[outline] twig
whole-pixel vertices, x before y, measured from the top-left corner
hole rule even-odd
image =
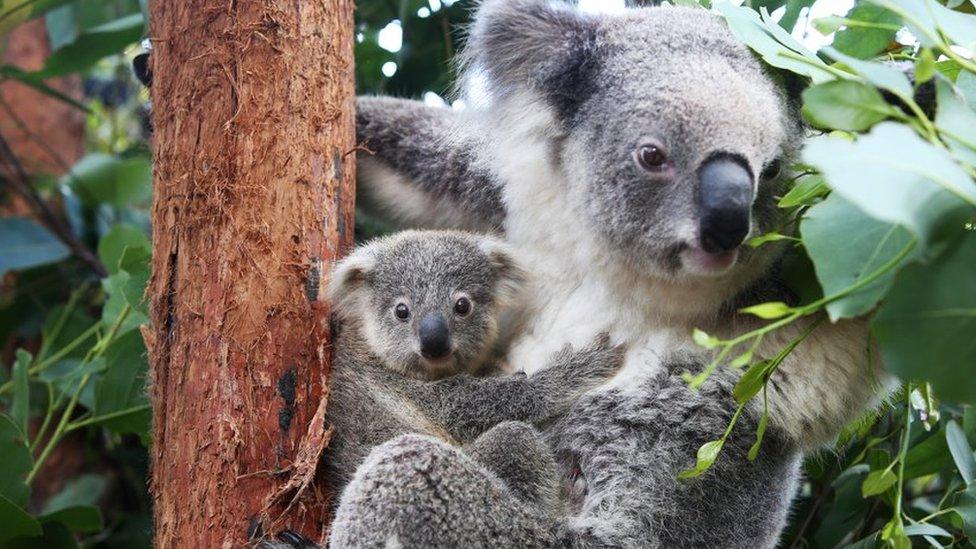
[[[13,175],[18,181],[13,181],[4,174],[0,174],[0,183],[9,187],[29,201],[41,220],[69,249],[72,253],[86,264],[100,277],[106,277],[108,272],[98,257],[74,235],[70,228],[61,220],[41,197],[31,183],[27,174],[4,137],[0,133],[0,152]]]

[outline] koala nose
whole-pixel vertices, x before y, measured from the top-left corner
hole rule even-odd
[[[442,315],[432,313],[425,316],[421,319],[418,330],[419,335],[421,355],[425,358],[430,359],[437,359],[446,357],[450,352],[450,331],[447,323],[445,319]]]
[[[749,231],[752,202],[754,197],[753,176],[743,160],[735,156],[721,155],[712,158],[704,163],[698,170],[699,188],[700,245],[706,252],[715,253],[730,251],[738,247],[742,243]]]

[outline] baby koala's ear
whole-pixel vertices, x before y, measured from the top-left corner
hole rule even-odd
[[[529,276],[517,258],[514,249],[508,244],[499,239],[492,237],[483,237],[479,243],[479,247],[486,256],[489,262],[495,270],[497,277],[497,295],[500,303],[507,304],[519,298],[525,290]]]
[[[329,297],[332,304],[338,310],[347,310],[353,305],[359,292],[368,282],[369,276],[376,264],[376,252],[371,246],[362,246],[335,265],[332,271],[329,283]]]

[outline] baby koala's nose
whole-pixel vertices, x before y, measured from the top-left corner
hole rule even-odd
[[[430,359],[438,359],[443,358],[450,354],[450,331],[446,320],[442,315],[431,313],[422,318],[419,325],[419,335],[421,355],[425,358]]]

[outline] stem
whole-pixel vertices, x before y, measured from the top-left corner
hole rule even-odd
[[[50,348],[50,346],[60,335],[68,319],[76,307],[79,299],[84,288],[84,286],[72,292],[66,305],[56,322],[50,333],[44,335],[40,350],[34,358],[34,362],[43,360]]]
[[[72,413],[80,397],[82,391],[89,381],[91,377],[91,373],[86,373],[82,378],[71,399],[61,416],[61,418],[55,430],[44,449],[35,462],[31,470],[26,479],[26,483],[30,485],[42,466],[64,434],[64,430]]]
[[[44,361],[28,369],[29,375],[35,375],[44,370],[61,359],[87,340],[97,331],[99,327],[98,323],[94,324],[60,350]],[[12,388],[12,381],[9,381],[0,386],[0,396]]]
[[[42,452],[38,457],[26,479],[29,486],[43,465],[50,455],[54,448],[68,431],[66,430],[71,416],[79,400],[81,393],[92,377],[91,373],[84,374],[72,396],[47,444]],[[89,363],[103,354],[105,350],[114,339],[132,308],[126,304],[113,324],[108,333],[93,346],[82,362],[82,366]]]
[[[911,382],[906,383],[906,418],[901,447],[898,458],[898,488],[895,503],[895,509],[894,514],[901,522],[904,484],[904,479],[905,457],[908,451],[910,441],[911,415],[911,403],[910,399],[911,389]]]
[[[53,416],[54,411],[60,403],[60,399],[61,395],[59,394],[57,403],[55,401],[54,396],[53,385],[50,383],[46,383],[46,387],[48,395],[48,404],[43,421],[35,436],[35,438],[30,447],[31,455],[35,452],[47,429]]]
[[[79,421],[70,423],[65,430],[66,433],[80,428],[99,423],[149,410],[151,409],[151,405],[147,404],[125,409],[110,413],[92,417]]]
[[[824,71],[838,78],[848,80],[849,80],[855,77],[851,74],[826,64],[819,64],[800,54],[789,50],[781,52],[777,55],[801,62],[810,66]]]

